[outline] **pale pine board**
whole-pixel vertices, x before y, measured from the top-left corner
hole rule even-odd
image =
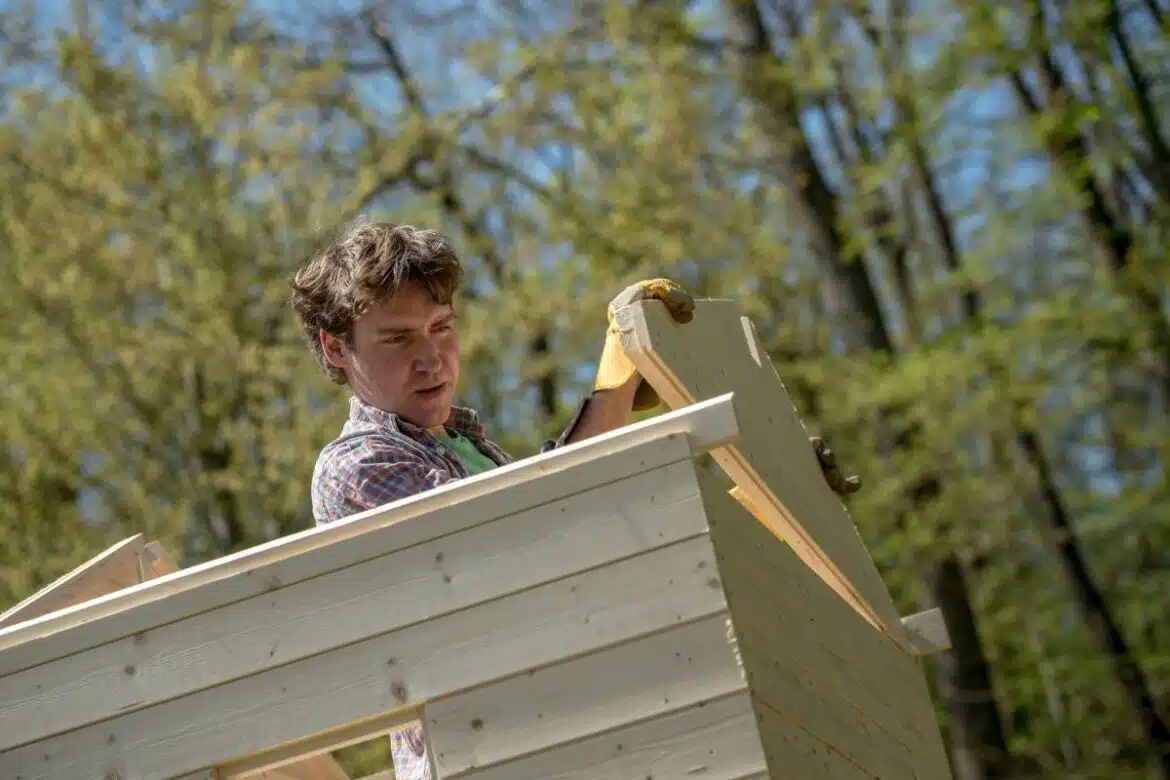
[[[529,672],[460,695],[428,703],[426,727],[433,747],[432,759],[442,777],[455,777],[476,767],[490,765],[674,712],[679,708],[746,689],[727,631],[725,611],[688,623]],[[722,763],[714,758],[713,769]]]
[[[707,536],[700,536],[431,619],[265,671],[121,715],[0,754],[0,777],[24,780],[89,780],[97,769],[143,780],[158,780],[230,760],[395,709],[468,694],[509,675],[528,679],[528,670],[651,634],[665,638],[670,627],[716,615],[721,625],[726,615],[722,590],[712,586],[714,563]],[[702,508],[697,502],[655,509],[661,528],[703,524]],[[648,541],[660,538],[654,530],[640,524]],[[338,610],[329,620],[345,624],[344,610]],[[581,670],[612,674],[585,662]]]
[[[854,524],[842,504],[825,481],[803,425],[797,417],[783,383],[746,318],[741,317],[734,301],[697,300],[693,321],[682,325],[673,321],[660,301],[640,301],[616,311],[615,320],[622,332],[623,347],[642,375],[674,411],[731,391],[742,435],[729,445],[712,449],[712,455],[740,489],[752,511],[774,529],[809,567],[867,619],[901,642],[905,633],[897,609]]]
[[[601,734],[460,774],[445,774],[448,780],[590,780],[628,780],[632,778],[662,780],[695,776],[707,780],[733,780],[766,772],[766,764],[749,694],[740,692],[686,706],[659,716],[621,726]]]
[[[948,760],[920,662],[867,622],[831,591],[795,554],[722,490],[717,481],[704,475],[700,481],[710,532],[746,678],[759,715],[759,729],[775,776],[788,772],[802,780],[834,780],[880,778],[903,780],[949,780]]]

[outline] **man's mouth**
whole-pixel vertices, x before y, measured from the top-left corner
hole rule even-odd
[[[443,382],[424,388],[419,389],[416,394],[426,399],[434,398],[441,394],[448,384],[446,382]]]

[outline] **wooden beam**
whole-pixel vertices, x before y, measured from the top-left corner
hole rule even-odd
[[[719,571],[727,598],[734,637],[757,716],[757,725],[773,777],[798,777],[802,780],[871,780],[875,778],[925,778],[947,780],[951,777],[946,753],[920,661],[858,615],[785,545],[733,501],[715,480],[701,474],[702,493]]]
[[[517,507],[551,501],[577,491],[576,483],[600,475],[611,478],[610,456],[659,441],[676,440],[692,455],[733,440],[739,433],[730,393],[676,413],[663,415],[427,491],[323,526],[296,533],[105,596],[52,618],[44,617],[0,630],[0,689],[5,675],[141,631],[164,621],[270,590],[274,582],[287,583],[309,559],[328,567],[330,561],[351,559],[367,548],[370,532],[397,524],[407,527],[389,537],[411,546],[515,511]],[[529,484],[542,477],[561,475],[560,480],[544,481],[540,489],[529,489]],[[291,569],[281,563],[298,557]],[[407,522],[427,515],[427,522]],[[111,619],[122,612],[133,617]],[[197,597],[183,595],[198,590]]]
[[[144,547],[143,534],[136,534],[113,545],[7,610],[0,617],[0,628],[30,621],[135,585],[140,581],[138,557]]]
[[[900,617],[879,573],[845,509],[825,481],[802,423],[797,417],[783,383],[759,341],[752,326],[731,301],[699,300],[691,323],[674,323],[659,300],[638,301],[615,312],[615,321],[622,332],[623,349],[671,409],[678,410],[720,394],[732,391],[743,434],[733,442],[714,449],[711,454],[737,485],[736,498],[795,551],[799,557],[864,618],[902,644],[906,641]]]
[[[951,649],[951,642],[943,614],[937,607],[903,617],[902,621],[907,630],[907,636],[913,652],[918,655],[931,655]]]

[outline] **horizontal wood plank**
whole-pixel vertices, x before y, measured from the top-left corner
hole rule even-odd
[[[470,490],[446,486],[325,526],[308,530],[149,581],[74,609],[66,610],[46,622],[31,621],[0,631],[0,700],[8,698],[4,693],[5,677],[23,669],[154,628],[159,625],[216,608],[407,547],[466,530],[483,523],[571,496],[634,474],[694,457],[685,433],[658,434],[657,429],[644,429],[642,437],[630,436],[594,450],[579,449],[559,459],[534,459],[529,467],[512,469],[511,476],[492,482],[480,479],[495,471],[469,478]],[[698,427],[705,417],[701,415],[690,422]],[[683,426],[683,419],[664,430]]]
[[[831,591],[798,557],[705,475],[700,478],[711,534],[743,664],[752,693],[782,721],[815,738],[873,777],[914,778],[916,772],[942,780],[950,775],[935,714],[919,661],[868,623]],[[786,734],[772,747],[783,767],[788,749],[804,755],[804,737],[785,746]],[[801,774],[806,780],[829,780],[834,774]]]
[[[455,777],[476,767],[487,766],[660,715],[712,698],[746,688],[727,631],[726,613],[719,613],[698,621],[631,640],[605,650],[543,668],[428,704],[426,726],[433,749],[432,759],[442,777]]]
[[[0,750],[183,695],[473,605],[706,531],[698,496],[692,460],[685,460],[414,546],[173,622],[0,679]]]
[[[212,765],[387,711],[469,691],[507,675],[524,675],[527,670],[713,615],[725,621],[722,590],[712,585],[713,552],[705,535],[421,623],[127,714],[0,754],[0,777],[27,780],[87,780],[106,771],[141,780],[157,780]],[[674,506],[672,522],[685,522],[685,513],[702,513],[698,502]],[[697,678],[678,687],[684,696],[696,683]],[[696,696],[713,694],[703,689],[692,692]],[[728,653],[724,629],[719,632]]]
[[[544,780],[555,777],[559,780],[669,780],[693,776],[709,780],[733,780],[766,771],[766,764],[749,695],[743,691],[686,706],[660,716],[618,727],[610,731],[511,760],[459,774],[445,774],[447,780]]]

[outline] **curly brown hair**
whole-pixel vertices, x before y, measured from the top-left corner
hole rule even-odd
[[[353,323],[373,304],[396,293],[412,282],[422,284],[436,302],[444,305],[452,303],[462,281],[462,267],[459,257],[444,235],[436,231],[388,223],[359,223],[346,228],[338,239],[312,257],[295,275],[291,282],[292,291],[290,303],[298,317],[312,355],[323,372],[335,383],[345,385],[346,379],[344,371],[330,364],[325,358],[319,338],[322,329],[351,344]]]

